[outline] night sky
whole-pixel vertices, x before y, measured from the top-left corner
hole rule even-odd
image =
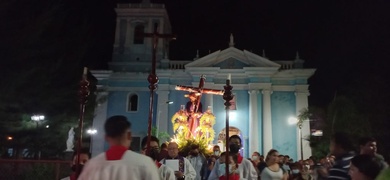
[[[369,76],[376,75],[385,81],[382,92],[390,92],[389,82],[390,40],[390,1],[386,0],[360,1],[342,1],[338,0],[314,1],[287,0],[283,1],[239,0],[152,0],[153,3],[165,3],[174,32],[179,38],[171,43],[170,60],[188,60],[194,58],[198,49],[201,57],[207,55],[209,51],[213,52],[228,47],[229,35],[233,32],[236,48],[249,50],[261,56],[263,48],[269,60],[291,60],[295,58],[296,51],[299,51],[300,57],[305,60],[305,68],[317,68],[315,75],[309,80],[311,94],[308,101],[312,105],[325,106],[331,101],[335,93],[351,82],[364,81],[369,85],[370,81]],[[0,29],[2,37],[0,52],[10,52],[25,44],[24,39],[27,35],[38,34],[34,41],[39,38],[46,38],[49,47],[56,47],[55,52],[62,48],[64,53],[71,54],[75,51],[62,44],[70,38],[80,36],[79,40],[71,43],[79,43],[89,42],[86,46],[87,51],[83,58],[84,64],[93,69],[107,69],[107,64],[111,59],[115,28],[115,15],[114,8],[117,2],[140,2],[140,0],[105,0],[99,1],[87,0],[83,1],[73,0],[45,0],[26,2],[19,0],[0,3],[0,22],[4,22]],[[50,25],[35,19],[37,17],[50,21]],[[83,44],[74,48],[77,49],[84,48]],[[40,26],[49,27],[41,31]],[[82,27],[87,29],[81,34]],[[34,20],[34,24],[27,24]],[[75,52],[74,57],[79,57]],[[15,56],[9,56],[11,60]],[[7,60],[6,55],[3,60]]]
[[[201,56],[207,55],[209,50],[213,51],[228,48],[229,34],[233,32],[236,48],[250,50],[261,55],[264,48],[268,59],[277,60],[294,59],[296,51],[299,51],[300,57],[305,60],[305,67],[318,69],[316,73],[310,80],[311,95],[309,99],[311,104],[321,106],[327,104],[342,86],[356,80],[361,80],[368,75],[377,73],[380,77],[390,77],[388,71],[390,63],[390,12],[390,1],[345,1],[298,1],[294,0],[282,1],[233,0],[162,1],[151,1],[154,2],[164,2],[169,14],[174,33],[178,35],[178,40],[171,43],[171,59],[177,60],[194,58],[198,48]]]

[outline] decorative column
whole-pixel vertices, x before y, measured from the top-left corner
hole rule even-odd
[[[272,141],[273,140],[272,135],[272,125],[271,106],[271,95],[272,91],[266,89],[262,91],[263,97],[263,154],[266,154],[269,150],[273,148]]]
[[[116,21],[115,37],[114,47],[119,47],[120,45],[120,35],[121,23],[121,19],[117,18]]]
[[[131,19],[126,19],[126,26],[127,24],[126,28],[125,43],[125,47],[128,48],[129,48],[132,42],[131,43],[132,39],[133,31],[131,28],[132,28],[131,25]]]
[[[95,109],[95,113],[94,111],[95,116],[93,120],[93,128],[97,130],[97,134],[91,136],[92,145],[91,152],[92,157],[94,157],[99,154],[105,151],[104,146],[105,139],[104,136],[104,124],[107,118],[107,99],[103,102],[99,103]],[[97,101],[100,99],[104,99],[108,96],[108,92],[98,92],[96,99]]]
[[[205,94],[202,96],[205,96],[205,105],[207,105],[203,107],[203,108],[204,113],[207,109],[209,105],[210,106],[213,108],[213,95],[211,94]]]
[[[308,159],[312,154],[310,144],[310,142],[304,139],[307,139],[307,137],[310,137],[310,124],[309,120],[305,120],[304,122],[303,120],[303,125],[301,131],[303,140],[301,141],[303,144],[302,143],[303,151],[303,159]],[[296,115],[298,116],[300,113],[302,109],[308,108],[308,100],[309,92],[305,91],[297,91],[299,92],[295,92],[296,100]],[[299,134],[297,134],[297,149],[298,159],[301,159],[301,151],[300,138]]]
[[[157,118],[156,120],[157,132],[168,132],[168,122],[169,124],[168,117],[168,105],[166,102],[168,101],[169,97],[168,98],[169,93],[170,92],[165,90],[163,91],[156,91],[157,95],[158,93],[157,105],[158,103],[157,110]]]
[[[249,139],[250,140],[249,145],[249,154],[253,153],[254,152],[259,151],[259,141],[258,120],[258,104],[257,102],[258,90],[250,90],[248,91],[249,95]]]
[[[145,32],[154,32],[156,31],[156,33],[160,33],[160,30],[159,29],[155,30],[155,26],[153,22],[152,18],[149,18],[148,22],[150,23],[145,24]],[[154,43],[153,41],[145,40],[144,43],[145,48],[148,49],[153,49],[153,43]],[[159,47],[157,43],[156,48],[157,52],[159,51],[158,48]]]

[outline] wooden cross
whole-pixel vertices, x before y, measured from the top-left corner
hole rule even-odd
[[[150,152],[151,129],[152,124],[153,112],[154,90],[157,89],[158,77],[156,74],[156,55],[157,51],[158,41],[159,38],[163,38],[176,39],[176,36],[171,34],[159,34],[158,31],[158,27],[157,22],[154,27],[154,32],[152,33],[145,33],[144,32],[143,37],[148,37],[152,38],[153,45],[152,52],[152,65],[151,72],[148,77],[149,86],[150,92],[150,103],[149,110],[148,125],[148,129],[147,134],[148,132],[147,145],[147,154],[151,153]]]
[[[223,90],[211,89],[204,88],[205,78],[206,80],[205,75],[201,75],[199,85],[198,87],[186,86],[181,85],[177,85],[175,88],[175,90],[185,91],[192,92],[196,93],[198,105],[197,108],[199,105],[199,104],[202,94],[206,94],[223,95],[224,93],[224,91]],[[197,112],[197,109],[193,111],[196,112]]]
[[[176,35],[172,34],[159,34],[158,31],[158,25],[156,22],[154,25],[154,32],[152,33],[143,33],[143,37],[147,37],[152,38],[153,45],[152,50],[152,65],[151,74],[156,74],[156,57],[158,42],[159,38],[174,40],[176,40]]]
[[[187,91],[191,93],[195,93],[196,97],[197,97],[195,101],[197,104],[193,112],[198,112],[198,110],[200,103],[202,95],[203,94],[208,94],[221,95],[225,94],[223,90],[211,89],[204,88],[205,79],[205,75],[201,75],[199,85],[198,87],[187,86],[179,85],[178,85],[174,88],[177,90],[183,91]],[[192,118],[192,120],[190,122],[190,131],[194,125],[194,118]]]

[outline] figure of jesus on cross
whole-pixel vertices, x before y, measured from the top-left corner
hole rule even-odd
[[[209,89],[204,88],[205,78],[206,80],[205,75],[201,75],[199,85],[198,87],[194,87],[188,86],[177,85],[175,89],[178,90],[191,92],[184,97],[189,97],[190,101],[186,103],[186,112],[188,116],[188,123],[189,133],[185,136],[188,138],[197,136],[197,134],[196,130],[199,124],[199,119],[202,115],[202,105],[200,101],[201,101],[202,94],[204,94],[223,95],[224,91],[223,90]]]

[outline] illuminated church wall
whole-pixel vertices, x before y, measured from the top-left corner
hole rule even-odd
[[[173,90],[176,85],[198,86],[200,75],[206,75],[205,88],[223,89],[228,74],[231,74],[232,80],[233,92],[236,96],[236,104],[235,117],[230,118],[230,126],[238,128],[241,132],[244,148],[243,154],[248,158],[255,149],[264,155],[271,147],[279,150],[281,154],[287,154],[295,159],[299,158],[299,150],[296,126],[287,124],[288,117],[298,115],[300,109],[307,107],[307,97],[309,93],[307,79],[314,75],[315,69],[302,69],[304,61],[297,55],[295,59],[285,60],[272,60],[252,52],[235,48],[234,35],[230,35],[230,43],[227,46],[203,56],[181,60],[171,60],[168,55],[169,49],[164,47],[162,41],[159,43],[156,73],[160,80],[155,94],[153,110],[153,125],[164,130],[173,135],[171,119],[174,114],[180,110],[180,105],[185,105],[189,99],[183,96],[189,92]],[[140,138],[146,136],[149,107],[149,92],[147,78],[150,71],[151,60],[143,57],[151,57],[151,49],[136,52],[142,57],[139,61],[135,57],[129,56],[130,49],[136,50],[131,37],[122,40],[119,31],[121,24],[117,24],[113,55],[113,60],[109,64],[109,70],[95,70],[91,71],[98,81],[99,96],[107,96],[107,100],[96,107],[93,125],[98,131],[98,135],[93,138],[92,154],[95,155],[105,150],[103,125],[107,118],[114,115],[123,115],[129,118],[132,124],[133,135]],[[131,32],[135,21],[142,19],[147,20],[153,19],[145,12],[154,12],[163,18],[160,23],[164,26],[161,33],[170,33],[170,24],[166,10],[163,6],[155,6],[134,11],[134,6],[126,6],[116,9],[119,22],[128,22],[129,32]],[[203,111],[212,103],[212,109],[216,118],[214,143],[217,143],[218,135],[225,126],[225,113],[222,96],[213,95],[211,99],[205,95],[202,97]],[[138,108],[136,112],[127,112],[129,93],[136,93],[138,97]],[[308,158],[311,154],[310,148],[305,143],[304,150],[304,157]],[[310,128],[305,125],[303,129],[304,135],[310,135]],[[145,40],[147,47],[151,47],[150,40]],[[173,104],[167,104],[166,101],[173,101]],[[152,21],[144,23],[151,25]]]
[[[295,136],[297,128],[296,125],[292,125],[287,122],[290,117],[295,117],[295,106],[296,102],[294,92],[290,92],[274,91],[271,96],[272,120],[272,129],[273,147],[278,150],[280,154],[288,155],[295,160],[297,160],[297,151],[296,147],[297,143],[297,139]]]

